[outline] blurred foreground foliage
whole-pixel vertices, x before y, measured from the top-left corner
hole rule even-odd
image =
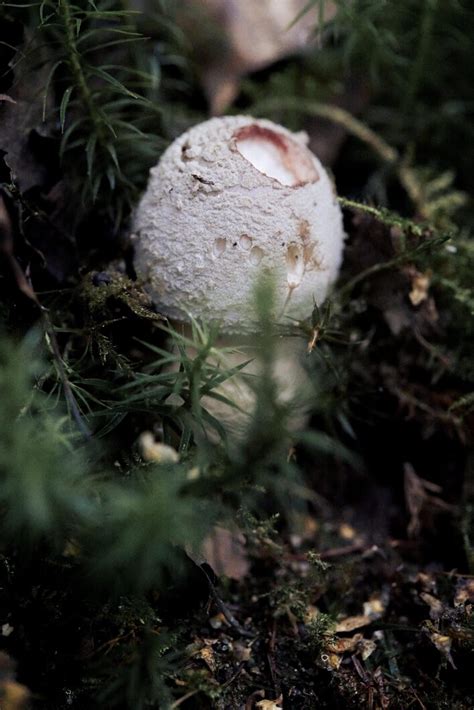
[[[263,284],[256,296],[261,316],[261,355],[264,368],[255,383],[256,409],[249,421],[247,434],[236,443],[227,442],[227,433],[202,405],[201,398],[212,396],[221,383],[236,374],[234,369],[227,370],[215,362],[217,331],[195,324],[191,340],[165,327],[177,345],[175,352],[149,345],[153,359],[141,368],[123,367],[114,371],[115,361],[111,358],[110,381],[84,377],[71,363],[62,362],[59,371],[67,373],[69,407],[73,402],[75,415],[68,416],[60,393],[65,381],[58,375],[57,349],[51,348],[50,333],[40,326],[17,342],[3,334],[0,355],[0,497],[3,560],[10,558],[15,567],[11,582],[22,578],[32,559],[64,571],[69,585],[78,585],[97,619],[102,618],[104,600],[123,609],[124,595],[128,595],[144,629],[132,634],[133,662],[123,658],[120,680],[114,680],[114,668],[107,667],[108,680],[98,694],[113,705],[127,700],[129,707],[145,707],[151,701],[170,697],[164,680],[172,675],[169,633],[148,605],[149,593],[175,585],[181,574],[191,567],[206,589],[208,574],[200,569],[202,539],[211,533],[216,522],[231,521],[239,508],[258,513],[262,506],[276,506],[290,514],[308,494],[299,469],[288,455],[292,438],[286,425],[291,411],[280,402],[273,374],[274,341],[271,286]],[[153,457],[135,447],[143,417],[161,417],[164,439],[177,446],[181,454],[154,464]],[[321,455],[351,457],[345,448],[326,434],[309,432],[297,436]],[[119,449],[112,438],[117,425],[130,446]],[[222,438],[220,447],[208,437],[214,428]],[[99,440],[86,433],[99,422]],[[152,621],[142,621],[144,603]],[[172,397],[182,399],[180,404],[165,404]],[[175,450],[158,443],[158,451]],[[78,429],[77,417],[88,424]],[[112,379],[119,384],[114,397]],[[168,369],[174,361],[179,368]]]

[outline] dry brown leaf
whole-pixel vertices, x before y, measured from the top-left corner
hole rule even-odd
[[[40,46],[33,46],[32,37],[25,37],[25,44],[29,50],[24,54],[25,60],[21,62],[22,69],[10,90],[10,95],[2,94],[0,102],[0,148],[6,152],[5,160],[23,193],[34,186],[43,184],[47,174],[47,169],[43,162],[36,159],[30,144],[31,133],[35,132],[40,135],[50,135],[53,128],[51,120],[47,125],[43,120],[44,89],[51,66],[49,62],[49,51],[44,43]],[[51,91],[46,99],[46,115],[51,116],[53,97]],[[23,54],[21,46],[18,50],[18,56]],[[43,61],[39,61],[39,56]]]
[[[322,653],[320,656],[320,661],[322,666],[327,670],[333,671],[338,670],[342,662],[342,656],[334,653]]]
[[[370,617],[366,615],[358,615],[349,617],[340,621],[336,624],[335,631],[337,633],[341,633],[348,632],[368,625],[373,622]]]
[[[245,538],[239,529],[230,530],[220,526],[216,526],[208,537],[204,540],[201,551],[204,559],[218,576],[223,575],[236,580],[240,580],[247,575],[250,566],[244,545],[245,545]]]
[[[24,686],[16,682],[15,677],[16,663],[5,653],[0,651],[0,706],[1,710],[23,710],[28,702],[30,695],[30,691]]]
[[[196,62],[201,68],[202,80],[213,115],[223,113],[238,93],[240,78],[250,72],[258,70],[282,58],[302,51],[315,41],[313,31],[318,21],[318,13],[316,9],[311,10],[292,26],[292,22],[307,4],[307,0],[181,0],[177,19],[188,38],[192,41]],[[326,3],[326,19],[330,19],[335,13],[334,3]]]
[[[348,638],[339,638],[329,641],[325,646],[325,652],[330,656],[335,654],[342,655],[345,653],[359,653],[364,661],[376,650],[376,644],[374,640],[365,639],[361,633],[358,633],[353,636]]]
[[[364,616],[368,616],[371,620],[375,620],[381,618],[385,612],[388,601],[389,600],[382,597],[384,596],[378,595],[373,597],[363,604],[363,612]]]
[[[453,668],[456,669],[454,662],[451,655],[451,651],[452,639],[448,636],[443,635],[436,632],[432,632],[428,634],[430,639],[440,653],[445,656],[448,661]]]
[[[431,593],[436,593],[437,588],[436,581],[433,575],[428,573],[422,572],[418,572],[413,580],[417,583],[420,583],[424,591]]]
[[[474,579],[466,579],[462,578],[458,580],[456,587],[456,591],[454,601],[454,606],[461,606],[467,602],[474,603]]]
[[[409,294],[409,298],[413,306],[417,306],[419,305],[428,298],[428,293],[431,280],[431,276],[428,272],[424,274],[413,269],[414,272],[412,276],[411,285],[411,290]]]
[[[447,503],[438,496],[432,494],[441,492],[442,488],[436,484],[419,477],[411,464],[406,463],[404,467],[404,478],[405,498],[407,507],[410,514],[410,520],[407,529],[409,537],[416,537],[419,533],[421,529],[421,515],[425,507],[431,507],[440,510],[453,511],[455,507]]]
[[[368,639],[363,638],[360,642],[357,649],[360,653],[363,661],[367,660],[377,648],[375,641]]]
[[[330,641],[325,645],[325,649],[328,653],[343,654],[347,652],[352,652],[356,651],[360,643],[363,639],[362,633],[358,633],[353,636],[348,638],[338,638]]]
[[[430,616],[432,620],[438,620],[443,613],[444,607],[441,601],[432,595],[423,591],[419,596],[430,608]]]
[[[356,535],[356,532],[352,526],[346,523],[342,523],[339,527],[338,533],[341,538],[349,541],[354,539]]]
[[[186,650],[191,657],[201,659],[207,666],[212,673],[217,669],[217,659],[214,650],[214,646],[219,643],[219,639],[209,638],[200,638],[188,646]],[[230,652],[234,650],[232,642],[226,637],[220,637],[222,638],[226,638],[226,643]]]
[[[210,670],[213,672],[217,669],[217,664],[212,646],[204,645],[195,655],[195,657],[203,660]]]
[[[227,626],[228,624],[223,613],[219,612],[219,613],[209,619],[209,624],[212,628],[216,630],[222,628],[222,626]]]
[[[30,694],[29,690],[24,686],[14,681],[8,681],[0,684],[0,708],[3,710],[22,710],[26,707]]]
[[[233,657],[240,662],[246,662],[250,660],[252,652],[252,648],[251,646],[238,641],[233,644]]]
[[[264,699],[257,702],[255,707],[261,710],[281,710],[283,707],[283,696],[281,695],[275,700],[268,700]]]

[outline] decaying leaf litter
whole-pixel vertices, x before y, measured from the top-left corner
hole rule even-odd
[[[230,2],[139,3],[144,15],[126,14],[120,3],[89,4],[47,1],[38,6],[2,5],[2,63],[0,116],[2,137],[0,431],[2,535],[0,688],[6,708],[38,707],[395,708],[472,706],[472,402],[473,298],[470,273],[472,93],[465,69],[473,55],[468,37],[474,21],[468,2],[313,2],[298,34],[277,35],[282,3],[265,2],[255,15],[247,2],[232,16]],[[212,324],[194,322],[188,335],[171,328],[134,274],[129,216],[161,151],[185,129],[222,110],[264,117],[308,134],[310,147],[332,164],[348,235],[342,271],[331,298],[289,329],[305,349],[314,393],[310,425],[296,432],[287,427],[292,414],[281,404],[271,372],[274,355],[271,293],[264,283],[256,295],[261,324],[259,346],[264,373],[255,383],[256,408],[244,439],[237,446],[201,402],[236,371],[215,364],[218,333]],[[261,46],[251,51],[260,14],[268,13]],[[294,17],[306,3],[287,2]]]

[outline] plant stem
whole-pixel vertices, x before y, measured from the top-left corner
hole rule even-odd
[[[95,104],[82,66],[79,50],[78,51],[75,35],[75,28],[69,0],[59,0],[59,6],[65,29],[66,46],[68,51],[68,62],[83,103],[86,108],[99,142],[105,142],[104,128],[100,113]]]
[[[425,71],[425,66],[433,35],[434,22],[438,4],[438,0],[425,0],[420,26],[420,35],[418,44],[418,48],[410,76],[402,108],[401,115],[407,119],[411,119],[410,115],[420,84],[420,82]]]

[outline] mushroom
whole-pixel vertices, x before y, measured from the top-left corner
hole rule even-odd
[[[212,118],[192,128],[174,141],[151,172],[147,189],[135,213],[133,223],[136,272],[161,313],[179,323],[188,324],[191,317],[211,323],[219,322],[222,335],[232,336],[232,343],[239,344],[255,331],[257,322],[253,293],[255,282],[262,272],[270,273],[275,284],[276,309],[281,323],[308,318],[315,304],[321,304],[337,276],[342,257],[344,234],[341,211],[332,181],[318,159],[309,151],[303,134],[295,134],[271,121],[244,116]],[[302,380],[300,375],[287,371],[285,381]],[[281,347],[286,352],[289,345],[285,342]]]

